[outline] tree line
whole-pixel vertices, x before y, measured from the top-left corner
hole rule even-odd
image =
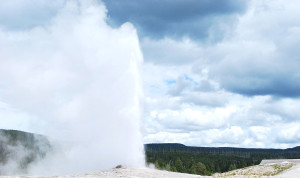
[[[156,168],[161,169],[178,172],[202,175],[211,175],[218,172],[219,173],[225,172],[254,165],[260,164],[262,159],[300,159],[300,147],[297,147],[289,149],[259,149],[235,148],[221,147],[223,148],[207,147],[190,147],[180,144],[146,144],[145,147],[146,156],[146,160],[148,164],[154,164]]]

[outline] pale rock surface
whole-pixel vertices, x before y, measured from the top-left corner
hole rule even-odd
[[[249,167],[232,171],[225,173],[219,174],[215,174],[212,176],[203,176],[188,174],[172,172],[148,168],[133,168],[118,166],[119,168],[110,169],[92,173],[86,173],[74,175],[50,176],[0,176],[0,178],[18,177],[19,178],[78,178],[82,177],[99,178],[196,178],[211,177],[218,178],[216,177],[237,178],[265,178],[269,177],[288,178],[300,178],[300,160],[263,160],[261,164],[259,165]],[[288,165],[292,166],[292,167],[282,172],[277,175],[273,176],[265,175],[277,171],[277,167],[283,167]]]

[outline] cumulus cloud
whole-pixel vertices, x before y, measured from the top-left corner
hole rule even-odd
[[[192,38],[177,39],[167,38],[158,40],[146,38],[142,40],[143,51],[145,52],[145,61],[153,63],[157,65],[173,65],[177,66],[188,65],[192,65],[194,72],[199,73],[204,69],[208,70],[209,78],[215,81],[228,91],[248,96],[263,95],[270,95],[278,97],[299,97],[299,74],[298,69],[299,63],[297,45],[300,42],[298,36],[300,23],[297,19],[299,11],[293,3],[287,3],[282,1],[269,3],[264,1],[251,1],[248,11],[239,17],[235,27],[230,28],[231,33],[227,34],[223,40],[216,44],[208,45],[199,43]]]
[[[188,80],[186,76],[181,76],[183,75],[179,76],[177,80],[175,82],[174,80],[175,86],[173,88],[172,87],[168,93],[171,95],[177,96],[182,94],[183,93],[185,89],[190,88],[191,85],[193,85],[192,81]]]
[[[197,146],[201,145],[210,146],[235,146],[242,145],[242,143],[247,137],[247,133],[241,128],[237,126],[233,126],[223,130],[219,129],[210,129],[202,131],[196,132],[185,133],[167,132],[162,132],[151,134],[150,134],[146,137],[145,138],[146,142],[149,140],[154,140],[157,142],[177,142],[184,143],[188,145]]]
[[[270,135],[271,129],[269,127],[263,126],[253,126],[249,127],[249,130],[251,138],[252,138],[258,141],[265,141],[267,139],[271,139],[268,136]]]
[[[259,95],[270,95],[282,97],[298,97],[300,94],[299,74],[299,70],[296,66],[300,66],[299,59],[299,50],[295,50],[295,44],[300,42],[298,37],[300,22],[295,18],[299,16],[298,5],[291,2],[282,1],[278,2],[263,3],[258,1],[253,1],[251,8],[244,16],[240,18],[239,22],[233,36],[227,41],[225,41],[215,48],[215,53],[220,61],[211,66],[211,75],[217,79],[223,87],[230,91],[250,96]]]
[[[203,57],[203,48],[193,41],[187,38],[184,39],[179,41],[170,38],[166,38],[159,40],[155,40],[148,38],[144,38],[146,39],[143,39],[141,44],[145,57],[146,55],[145,61],[151,63],[161,65],[172,65],[176,66],[180,65],[189,64],[196,60],[205,60]]]
[[[13,0],[1,2],[0,11],[0,28],[11,30],[29,29],[37,25],[46,24],[47,21],[51,20],[52,17],[57,13],[59,9],[63,7],[66,1],[64,0],[54,0],[50,1],[46,0]]]
[[[161,1],[157,0],[149,0],[141,1],[135,0],[128,2],[120,0],[113,1],[105,0],[104,1],[109,10],[108,14],[109,16],[109,22],[114,25],[119,25],[127,21],[131,22],[137,26],[140,35],[158,39],[166,37],[181,38],[184,36],[188,36],[195,39],[204,39],[209,38],[210,34],[215,31],[219,34],[218,38],[222,38],[222,34],[226,32],[226,27],[234,24],[234,19],[236,19],[237,14],[243,13],[247,6],[247,2],[239,0],[217,1],[218,0],[204,1],[190,0],[186,1],[174,0]],[[215,28],[215,26],[222,26],[222,28]]]
[[[290,136],[287,131],[291,122],[297,122],[299,117],[294,114],[296,108],[299,109],[298,101],[294,99],[278,99],[274,100],[271,96],[262,96],[250,97],[225,91],[219,90],[212,92],[190,91],[176,96],[170,95],[158,98],[154,96],[147,97],[145,111],[145,119],[143,129],[144,135],[144,141],[148,143],[153,142],[180,142],[188,145],[201,146],[225,146],[248,147],[270,147],[283,148],[296,146],[298,141],[294,131]]]
[[[209,145],[213,146],[226,144],[221,143],[210,134],[202,134],[214,129],[215,133],[227,134],[224,131],[236,126],[243,130],[242,139],[235,139],[228,145],[251,147],[291,147],[300,143],[296,131],[298,130],[291,125],[297,125],[299,120],[298,112],[299,108],[299,52],[297,48],[299,41],[298,35],[300,26],[298,18],[299,14],[298,8],[300,4],[292,1],[266,1],[254,0],[248,3],[246,12],[239,15],[236,20],[230,22],[235,24],[228,29],[229,33],[223,34],[222,40],[209,44],[202,40],[187,37],[179,39],[171,36],[162,39],[150,38],[142,38],[142,44],[146,63],[144,73],[146,78],[153,82],[144,84],[148,98],[146,102],[145,113],[147,117],[146,125],[153,125],[151,130],[144,129],[146,141],[156,136],[155,131],[161,138],[160,142],[172,140],[177,137],[182,143],[205,146]],[[189,121],[194,118],[184,111],[187,107],[195,113],[211,113],[211,117],[207,117],[201,121],[209,121],[201,127],[201,123]],[[217,113],[218,109],[225,109],[234,108],[229,116]],[[158,118],[161,113],[165,118]],[[216,31],[221,27],[214,26]],[[221,124],[216,126],[215,122]],[[187,76],[193,80],[185,78]],[[289,131],[289,127],[294,128]],[[210,34],[214,36],[215,32]]]
[[[142,59],[139,43],[135,28],[131,24],[127,23],[116,29],[111,28],[106,22],[106,8],[95,1],[78,1],[74,0],[66,3],[50,20],[30,28],[15,30],[0,30],[0,86],[1,116],[5,116],[7,121],[1,121],[1,127],[11,127],[10,119],[15,123],[13,129],[27,129],[33,132],[37,132],[47,135],[58,143],[61,150],[31,169],[31,173],[38,174],[53,174],[89,171],[113,167],[119,164],[123,164],[131,166],[143,166],[143,145],[139,130],[140,108],[140,103],[142,95],[140,75],[139,76]],[[30,120],[31,127],[18,124],[21,119],[23,124],[26,120]],[[22,114],[10,114],[15,110]]]
[[[281,143],[299,143],[300,139],[300,123],[298,122],[290,122],[292,123],[285,124],[281,126],[278,133],[276,137],[277,141],[279,141]]]

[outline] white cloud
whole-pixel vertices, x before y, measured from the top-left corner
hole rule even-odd
[[[202,131],[195,131],[188,133],[165,132],[160,132],[147,135],[144,139],[145,143],[160,142],[164,142],[162,143],[171,142],[182,143],[193,146],[204,146],[202,145],[209,146],[237,146],[247,138],[246,134],[240,127],[236,126],[232,126],[223,130],[217,129],[210,129]]]
[[[278,129],[277,138],[276,136],[277,141],[281,142],[282,143],[298,143],[300,140],[300,123],[298,122],[292,122],[290,123],[281,125]]]
[[[144,39],[142,42],[146,64],[144,74],[148,82],[144,84],[147,97],[145,111],[146,119],[144,128],[150,127],[151,132],[144,129],[146,138],[156,132],[164,135],[162,140],[168,141],[168,135],[173,138],[182,134],[184,139],[177,139],[183,143],[204,146],[223,145],[209,133],[203,142],[196,139],[206,130],[213,130],[217,133],[229,135],[229,130],[236,126],[242,129],[243,133],[236,129],[239,135],[228,145],[250,147],[290,147],[299,144],[298,136],[292,130],[287,132],[290,123],[298,123],[299,96],[299,51],[297,47],[300,40],[298,33],[300,28],[299,17],[299,3],[292,1],[282,1],[254,0],[249,4],[249,8],[246,13],[240,16],[235,26],[231,26],[230,33],[226,33],[224,40],[214,44],[199,44],[191,39],[176,40],[172,39],[164,39],[158,40]],[[228,116],[216,111],[225,110],[229,108],[234,108]],[[165,115],[160,119],[147,114],[152,112]],[[201,83],[206,83],[207,87],[201,88]],[[277,136],[278,130],[282,130],[281,136]],[[188,80],[181,76],[187,76],[193,80]],[[189,108],[192,112],[184,112]],[[205,119],[199,119],[205,114]],[[153,84],[158,88],[152,89]],[[211,113],[209,118],[207,113]],[[189,113],[198,113],[193,115]]]
[[[269,136],[271,133],[271,129],[269,127],[263,126],[252,126],[250,127],[249,128],[250,136],[254,139],[258,141],[264,141],[271,138]]]

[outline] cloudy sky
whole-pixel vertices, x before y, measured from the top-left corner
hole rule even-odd
[[[220,1],[216,0],[168,0],[164,1],[152,0],[141,1],[137,0],[124,1],[120,0],[111,1],[107,0],[105,2],[108,12],[108,22],[113,26],[118,26],[127,21],[131,22],[137,28],[144,57],[144,78],[145,106],[143,132],[145,142],[180,142],[188,145],[207,146],[271,147],[288,147],[300,144],[300,117],[297,113],[300,109],[300,62],[299,55],[300,30],[299,11],[300,3],[293,0],[253,0],[249,1],[239,0]]]
[[[123,23],[130,22],[136,28],[144,60],[142,71],[144,91],[144,109],[142,121],[142,131],[144,143],[161,142],[177,142],[197,146],[274,147],[286,148],[300,145],[300,116],[298,112],[300,108],[300,20],[300,2],[295,0],[229,0],[225,1],[213,0],[126,0],[102,0],[106,7],[106,23],[113,28],[119,28]],[[31,29],[46,24],[56,15],[66,2],[61,0],[15,0],[1,2],[0,9],[0,22],[1,36],[6,32],[18,32]],[[14,118],[21,116],[8,111],[6,103],[0,103],[2,116]],[[6,121],[5,125],[17,128],[30,128],[15,122]],[[31,117],[26,115],[21,117],[26,118]]]

